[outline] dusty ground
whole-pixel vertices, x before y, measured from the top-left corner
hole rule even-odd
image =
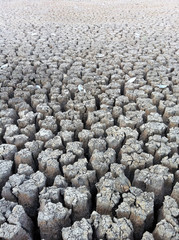
[[[24,239],[67,240],[108,239],[179,240],[179,168],[179,7],[179,0],[166,1],[158,0],[110,0],[103,1],[91,0],[35,0],[0,0],[0,163],[0,239],[17,240]]]

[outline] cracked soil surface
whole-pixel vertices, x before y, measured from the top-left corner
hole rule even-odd
[[[179,240],[179,235],[179,33],[179,0],[173,0],[99,0],[0,0],[0,240],[60,240],[141,240]]]

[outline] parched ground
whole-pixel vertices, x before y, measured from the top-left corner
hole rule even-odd
[[[179,76],[179,0],[151,0],[98,0],[0,0],[0,169],[0,239],[7,240],[60,240],[129,240],[179,240],[179,235]]]

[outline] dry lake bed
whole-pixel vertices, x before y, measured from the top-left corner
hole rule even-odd
[[[130,240],[179,240],[179,69],[179,0],[88,0],[0,0],[0,205],[0,239],[5,240]]]

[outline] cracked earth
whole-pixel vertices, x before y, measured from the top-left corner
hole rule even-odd
[[[179,240],[179,87],[179,2],[175,0],[168,1],[164,0],[106,0],[102,1],[92,0],[0,0],[0,169],[0,239],[5,240],[101,240]]]

